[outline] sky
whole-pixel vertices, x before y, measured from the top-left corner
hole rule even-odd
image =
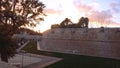
[[[77,23],[80,18],[83,17],[88,17],[89,19],[89,28],[94,28],[103,26],[104,27],[120,27],[120,0],[39,0],[44,3],[46,7],[45,7],[44,11],[47,15],[48,16],[44,17],[44,21],[43,21],[33,29],[38,30],[40,30],[40,32],[44,32],[46,30],[50,29],[51,25],[54,24],[58,24],[62,22],[65,18],[70,18],[73,23]]]

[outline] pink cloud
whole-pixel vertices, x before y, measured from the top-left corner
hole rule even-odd
[[[91,14],[87,16],[89,17],[91,21],[96,21],[103,20],[107,20],[112,18],[112,16],[111,12],[108,11],[110,10],[105,10],[107,11],[100,11],[102,12],[96,11],[92,11],[90,12]]]
[[[94,9],[93,8],[93,7],[83,4],[80,2],[78,3],[80,4],[76,3],[75,4],[76,7],[79,11],[84,12],[89,12]]]
[[[94,8],[94,6],[85,5],[85,4],[80,3],[76,5],[76,6],[79,11],[80,13],[81,11],[81,15],[83,11],[85,14],[84,15],[89,18],[91,24],[92,22],[92,24],[98,23],[100,25],[108,25],[108,26],[113,25],[116,26],[114,25],[118,26],[116,25],[120,26],[120,23],[119,25],[120,22],[117,22],[116,22],[112,20],[113,16],[113,13],[111,12],[112,11],[107,9],[103,11],[99,11]],[[115,3],[110,5],[114,8],[114,12],[115,10],[118,11],[118,7],[117,9],[116,6],[118,4]],[[94,22],[95,23],[93,23],[93,22]]]
[[[62,12],[59,10],[49,9],[45,9],[44,12],[48,14],[60,14]]]
[[[100,24],[111,25],[116,24],[114,25],[119,25],[120,26],[120,24],[119,24],[120,22],[115,22],[115,21],[112,20],[113,16],[113,14],[111,10],[110,9],[106,9],[103,11],[99,11],[95,8],[99,6],[99,4],[95,3],[88,5],[84,4],[79,0],[75,0],[73,3],[75,7],[78,11],[79,12],[78,16],[81,16],[79,17],[84,16],[88,17],[91,23],[96,22]],[[57,14],[62,15],[62,11],[63,12],[60,7],[58,9],[57,7],[57,11],[55,8],[47,8],[45,11],[46,13],[51,14]],[[113,8],[111,9],[117,12],[120,10],[118,7],[118,4],[116,3],[112,3],[109,5]],[[71,10],[73,10],[72,8]]]
[[[119,13],[120,11],[120,6],[119,8],[120,4],[120,3],[118,3],[112,2],[110,5],[110,6],[115,13]]]

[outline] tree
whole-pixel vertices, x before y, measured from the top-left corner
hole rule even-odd
[[[60,23],[61,28],[62,27],[65,27],[71,24],[73,24],[70,19],[66,18]]]
[[[0,3],[0,53],[2,61],[8,62],[8,58],[14,55],[15,54],[15,50],[16,46],[14,45],[16,45],[13,41],[12,36],[15,32],[16,31],[20,28],[24,26],[25,28],[25,26],[29,26],[33,27],[41,21],[45,15],[43,11],[43,10],[45,7],[45,5],[41,2],[40,2],[37,0],[1,0]],[[9,54],[8,52],[9,50]]]
[[[26,28],[21,28],[17,31],[15,32],[18,34],[22,32],[26,32],[31,35],[42,35],[42,34],[33,30]]]
[[[13,57],[16,52],[15,49],[16,51],[17,45],[14,41],[15,40],[11,40],[13,39],[9,37],[4,37],[0,35],[0,50],[1,60],[7,62],[8,62],[8,58]]]
[[[87,27],[88,28],[89,19],[86,17],[87,18],[82,17],[79,19],[78,26],[81,27]]]

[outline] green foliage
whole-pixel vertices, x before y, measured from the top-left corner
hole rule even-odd
[[[22,50],[23,50],[30,53],[33,52],[34,53],[37,49],[37,42],[35,41],[29,41],[31,42],[27,44]]]

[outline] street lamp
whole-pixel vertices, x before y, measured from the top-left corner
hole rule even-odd
[[[24,57],[24,53],[26,53],[26,51],[22,50],[19,52],[22,53],[22,62],[21,62],[22,64],[22,68],[23,68]]]

